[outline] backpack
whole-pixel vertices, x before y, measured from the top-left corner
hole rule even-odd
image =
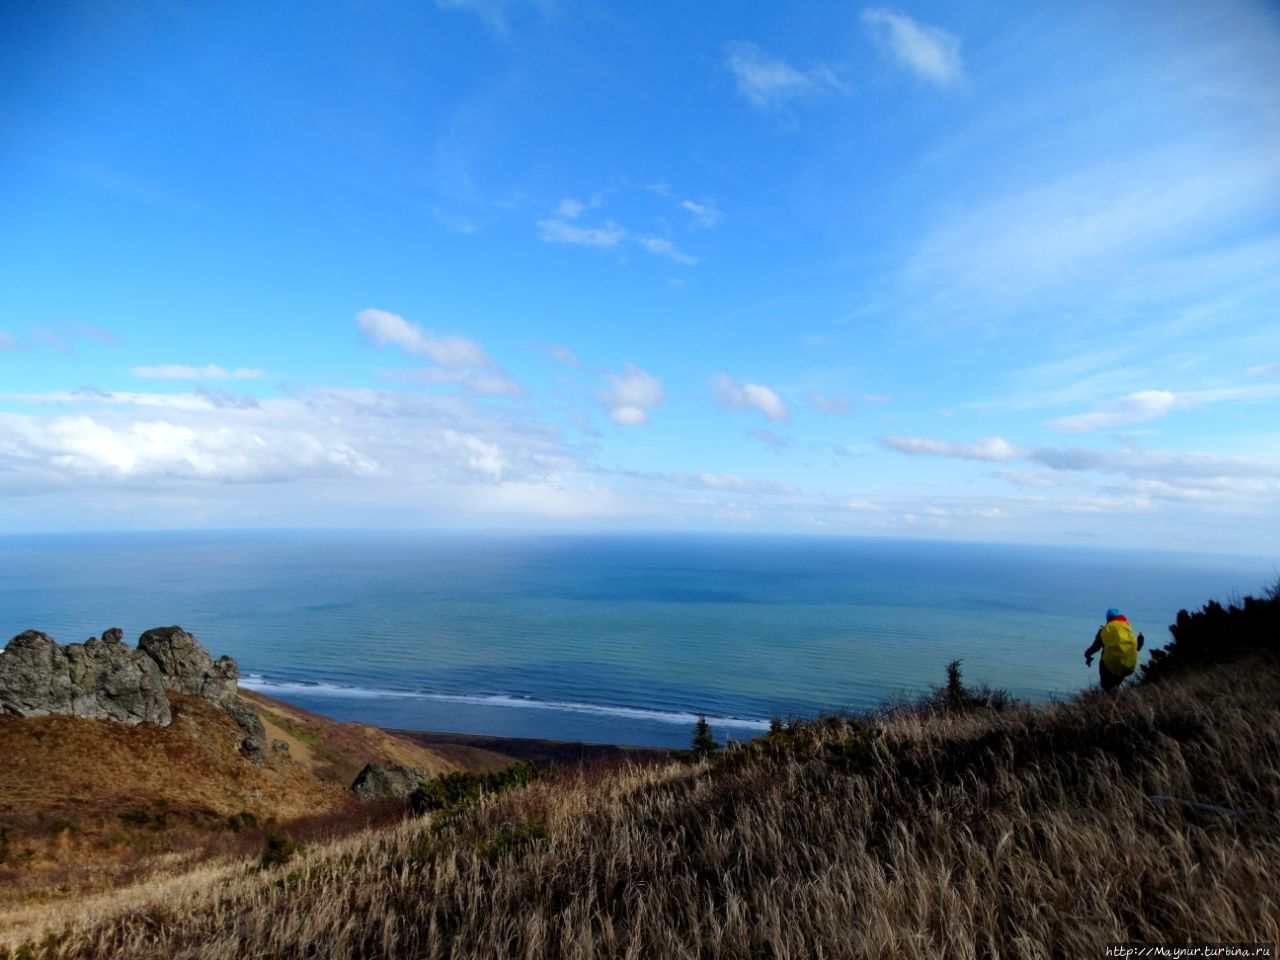
[[[1137,642],[1133,630],[1126,620],[1117,618],[1110,621],[1102,628],[1101,633],[1103,647],[1102,662],[1113,675],[1123,677],[1133,672],[1137,663]]]

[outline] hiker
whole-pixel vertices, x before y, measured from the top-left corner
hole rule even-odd
[[[1099,666],[1100,682],[1103,690],[1111,690],[1119,686],[1136,668],[1138,651],[1142,649],[1144,642],[1144,634],[1138,633],[1136,639],[1127,618],[1115,607],[1106,612],[1106,624],[1098,630],[1093,643],[1084,653],[1086,666],[1091,666],[1094,654],[1102,650]]]

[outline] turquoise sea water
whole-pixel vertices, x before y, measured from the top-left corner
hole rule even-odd
[[[120,625],[131,643],[150,626],[178,624],[196,634],[215,655],[230,654],[242,665],[243,684],[337,718],[395,727],[641,744],[685,745],[697,711],[706,711],[717,734],[747,738],[765,727],[769,717],[872,706],[893,694],[919,692],[942,679],[945,663],[962,657],[966,676],[1038,701],[1076,691],[1095,679],[1080,657],[1108,607],[1119,606],[1154,645],[1164,644],[1177,609],[1257,591],[1276,578],[1275,560],[935,542],[771,537],[386,535],[315,533],[158,533],[154,534],[0,537],[0,637],[36,628],[69,643]]]

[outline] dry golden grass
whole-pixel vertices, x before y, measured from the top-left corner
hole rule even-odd
[[[286,867],[265,870],[245,861],[85,901],[75,911],[29,917],[9,941],[59,934],[45,952],[52,958],[503,958],[1100,957],[1107,941],[1277,940],[1280,935],[1280,671],[1275,662],[1260,660],[1114,696],[1095,694],[1042,709],[890,718],[874,742],[859,728],[833,721],[795,731],[766,750],[741,751],[718,765],[584,766],[451,817],[415,820],[314,847]]]
[[[147,877],[183,872],[198,864],[245,857],[260,850],[270,822],[290,823],[291,831],[330,837],[387,818],[387,811],[361,806],[347,788],[356,772],[368,762],[404,763],[434,774],[456,769],[453,763],[416,744],[363,725],[342,724],[260,696],[250,695],[264,717],[269,735],[290,742],[289,758],[269,751],[267,766],[257,767],[239,753],[244,734],[222,710],[201,699],[169,693],[175,721],[168,727],[138,726],[57,716],[36,718],[0,717],[0,925],[11,924],[10,910],[20,904],[23,918],[32,915],[33,904],[60,911],[68,899],[106,890]],[[249,829],[228,830],[227,817],[253,816]]]

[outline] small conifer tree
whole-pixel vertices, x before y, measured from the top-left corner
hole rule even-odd
[[[694,728],[692,740],[692,752],[701,757],[707,757],[719,751],[720,745],[715,741],[712,731],[704,713],[700,712]]]

